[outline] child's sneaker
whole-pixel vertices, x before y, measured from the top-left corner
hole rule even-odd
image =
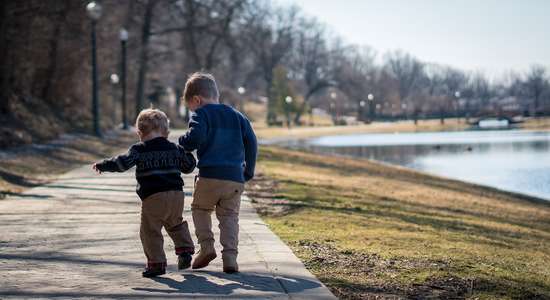
[[[142,272],[142,276],[148,278],[155,277],[160,275],[164,275],[166,272],[166,263],[150,263],[152,264],[148,264],[144,272]]]
[[[235,255],[229,255],[225,253],[222,255],[223,265],[223,272],[231,274],[234,273],[238,273],[239,271],[237,260]]]
[[[192,257],[191,253],[185,252],[178,255],[178,270],[183,270],[189,268],[191,265]]]
[[[160,275],[164,275],[166,273],[165,269],[146,269],[143,273],[142,271],[142,276],[148,278],[155,277]]]

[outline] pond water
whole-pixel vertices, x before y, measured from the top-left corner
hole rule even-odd
[[[550,200],[550,132],[542,132],[515,130],[501,130],[497,131],[473,131],[451,132],[380,134],[343,135],[284,142],[286,146],[297,148],[305,148],[316,152],[367,158],[414,169],[441,176],[489,186],[508,191],[517,192]]]

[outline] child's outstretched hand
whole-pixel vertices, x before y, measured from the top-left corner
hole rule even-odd
[[[92,168],[96,173],[100,174],[102,173],[97,167],[97,163],[94,163],[92,167]]]

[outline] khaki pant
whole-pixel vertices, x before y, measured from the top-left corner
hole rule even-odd
[[[183,220],[182,215],[183,211],[185,194],[181,191],[168,191],[153,194],[142,201],[140,236],[145,254],[147,258],[149,266],[160,265],[166,265],[166,259],[163,246],[163,236],[161,230],[163,226],[174,243],[177,256],[184,252],[194,253],[194,245],[189,231],[187,222]]]
[[[199,244],[203,247],[212,247],[214,243],[214,238],[212,230],[211,212],[215,210],[217,218],[219,222],[220,236],[220,242],[223,247],[222,254],[224,258],[228,257],[232,259],[236,259],[238,252],[238,236],[239,230],[238,217],[239,213],[241,196],[244,190],[244,184],[232,181],[197,177],[195,182],[195,186],[193,196],[193,201],[191,205],[193,219]]]

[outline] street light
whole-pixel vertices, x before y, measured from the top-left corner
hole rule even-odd
[[[367,97],[369,104],[370,121],[373,122],[375,117],[374,99],[374,95],[370,93],[367,96]]]
[[[119,76],[115,73],[114,73],[110,75],[110,81],[112,89],[111,88],[112,98],[114,100],[116,98],[117,90],[116,91],[118,83],[119,85],[120,80]],[[115,120],[116,120],[116,109],[113,108],[112,111],[112,119]]]
[[[94,1],[91,1],[91,2],[87,4],[86,8],[88,16],[93,20],[96,21],[101,17],[102,13],[102,8],[100,4]]]
[[[94,132],[97,136],[101,136],[100,124],[99,117],[99,100],[98,89],[97,66],[96,41],[96,24],[100,17],[101,17],[102,9],[101,5],[93,1],[87,4],[86,9],[88,15],[92,22],[91,38],[92,50],[92,106],[93,124]]]
[[[121,44],[121,86],[122,92],[121,96],[122,112],[122,121],[124,130],[128,129],[126,102],[126,68],[127,70],[126,61],[127,56],[126,51],[126,46],[128,38],[128,32],[125,28],[121,28],[119,36]]]
[[[243,86],[239,86],[241,87],[238,87],[237,91],[241,96],[238,100],[239,109],[242,111],[243,109],[243,95],[245,94],[246,90]]]
[[[114,73],[110,75],[110,80],[113,85],[117,85],[120,81],[119,76],[115,73]]]
[[[458,123],[460,123],[459,110],[460,109],[459,106],[460,103],[459,102],[461,95],[460,91],[456,91],[454,94],[454,95],[456,99],[456,103],[454,103],[455,109],[455,113],[457,120]]]
[[[285,100],[286,106],[285,104],[286,110],[287,126],[290,130],[290,104],[291,104],[293,100],[291,96],[286,96]]]
[[[407,108],[408,107],[406,103],[402,103],[401,106],[401,108],[404,113],[405,119],[408,119]]]
[[[334,92],[332,92],[330,93],[330,97],[333,101],[330,103],[331,111],[332,109],[333,118],[333,122],[336,124],[338,124],[338,120],[339,118],[338,113],[338,109],[335,110],[336,105],[334,101],[336,100],[337,96],[338,95]]]
[[[362,99],[359,103],[359,104],[358,121],[362,121],[363,119],[363,114],[364,108],[366,104],[367,103],[363,100]]]

